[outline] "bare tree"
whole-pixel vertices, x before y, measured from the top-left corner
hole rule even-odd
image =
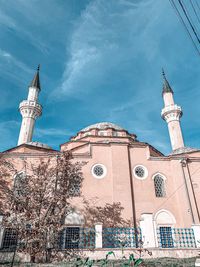
[[[84,163],[77,162],[72,164],[72,155],[68,152],[61,152],[57,157],[49,158],[43,158],[34,163],[29,161],[24,161],[25,171],[18,174],[12,163],[2,158],[0,160],[0,172],[1,176],[0,187],[0,201],[1,209],[4,215],[3,226],[15,230],[17,234],[19,242],[18,250],[29,253],[33,262],[37,258],[42,258],[52,249],[58,247],[58,239],[59,233],[63,227],[65,215],[70,210],[70,199],[80,195],[83,178],[81,170]],[[15,174],[15,178],[13,183],[11,183],[11,175]]]

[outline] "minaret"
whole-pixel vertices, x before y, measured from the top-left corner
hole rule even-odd
[[[180,119],[182,115],[182,111],[181,107],[175,104],[174,105],[173,91],[170,86],[167,80],[163,69],[162,73],[163,77],[163,89],[162,93],[164,102],[164,107],[162,110],[161,115],[163,119],[167,122],[170,138],[172,149],[173,150],[183,147],[184,147],[184,143],[182,133],[180,122]]]
[[[20,145],[24,143],[31,142],[36,118],[40,116],[42,113],[42,107],[38,102],[38,96],[41,89],[40,86],[39,71],[40,65],[38,65],[37,71],[29,87],[28,99],[21,102],[19,106],[19,109],[22,116],[22,122],[18,141],[18,145]]]

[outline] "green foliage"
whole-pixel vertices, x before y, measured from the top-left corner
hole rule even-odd
[[[109,259],[108,259],[110,255],[113,255],[115,258],[115,253],[112,251],[111,251],[106,254],[106,258],[105,259],[97,260],[97,262],[98,264],[99,262],[101,267],[107,266],[108,262],[109,264]]]
[[[141,265],[143,262],[143,260],[141,258],[137,259],[135,259],[133,254],[130,254],[128,259],[125,258],[127,257],[123,257],[125,260],[126,261],[122,263],[122,267],[126,267],[131,266],[137,267]]]
[[[115,258],[115,253],[112,251],[108,252],[106,255],[106,259],[108,259],[109,255],[113,255]]]
[[[83,266],[85,266],[92,267],[95,262],[95,260],[88,259],[90,258],[88,257],[85,259],[77,258],[74,264],[74,266],[78,267]]]
[[[125,264],[125,259],[117,260],[110,260],[107,262],[107,266],[103,265],[107,267],[121,267],[125,266],[127,267],[131,266],[148,267],[184,267],[194,267],[196,258],[194,257],[192,258],[186,258],[182,259],[172,258],[166,258],[146,259],[139,265],[134,265],[133,261],[130,262],[130,265],[123,265],[124,262]],[[102,262],[97,262],[97,261],[78,258],[74,261],[72,262],[67,262],[48,264],[39,264],[27,263],[21,264],[16,262],[14,266],[17,267],[17,266],[22,267],[76,267],[75,263],[77,263],[81,265],[77,265],[78,267],[81,266],[81,267],[86,266],[95,267],[99,267],[103,266],[101,265]],[[10,263],[1,263],[0,266],[10,267]],[[91,265],[86,265],[86,264],[90,264]],[[138,258],[136,261],[139,260]],[[129,258],[130,260],[130,255]]]
[[[126,267],[127,267],[131,266],[136,267],[140,266],[143,262],[143,261],[141,258],[137,259],[136,260],[133,254],[130,254],[128,260],[124,255],[120,261],[114,261],[109,259],[109,256],[113,255],[115,258],[115,253],[112,251],[111,251],[107,253],[105,258],[104,259],[96,260],[91,260],[88,258],[85,259],[77,258],[74,264],[74,267],[81,267],[85,266],[92,267],[93,265],[103,267],[111,266],[111,263],[113,267],[115,266]],[[114,264],[116,263],[117,265]]]

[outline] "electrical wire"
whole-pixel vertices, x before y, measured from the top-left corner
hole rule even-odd
[[[178,0],[179,3],[183,11],[183,13],[184,13],[191,28],[193,32],[196,37],[198,42],[200,43],[200,40],[194,26],[193,25],[190,19],[184,6],[184,5],[181,0]]]
[[[199,32],[197,31],[199,31],[195,24],[193,20],[193,16],[192,18],[193,13],[194,12],[190,11],[191,9],[189,6],[189,10],[186,4],[185,5],[184,0],[179,0],[181,1],[184,8],[191,23],[194,29],[197,34],[199,39],[200,39],[199,36]],[[190,4],[191,2],[191,0],[190,0]],[[191,12],[192,14],[192,15],[190,14]],[[194,10],[196,11],[195,8]]]
[[[193,0],[190,0],[191,5],[194,12],[196,16],[199,23],[200,23],[200,19],[194,5]]]
[[[188,35],[191,40],[194,47],[198,54],[200,55],[200,51],[197,46],[188,28],[179,11],[173,0],[169,0],[170,3],[172,7],[175,11],[177,15],[178,18],[182,24]]]

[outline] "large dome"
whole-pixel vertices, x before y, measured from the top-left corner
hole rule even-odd
[[[117,130],[124,130],[123,128],[113,123],[107,122],[100,122],[102,123],[97,123],[89,126],[81,130],[80,132],[86,132],[92,129],[96,129],[103,130],[110,128]]]

